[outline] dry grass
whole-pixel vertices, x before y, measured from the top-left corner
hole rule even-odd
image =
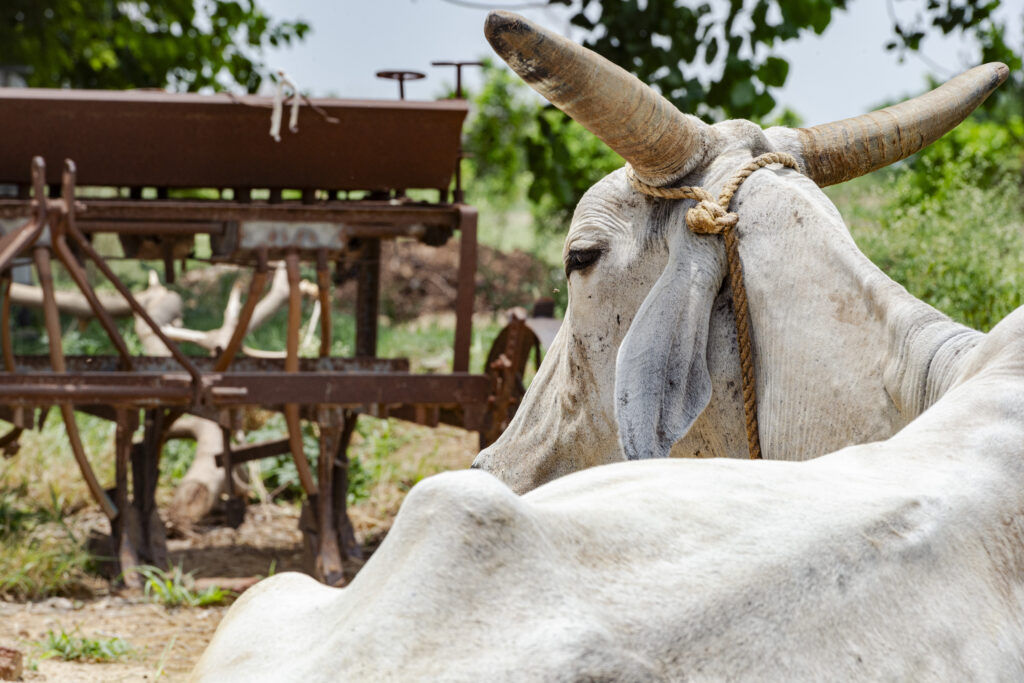
[[[43,429],[24,432],[20,439],[21,446],[17,456],[8,460],[0,460],[0,492],[25,487],[25,498],[48,505],[53,495],[60,501],[66,513],[94,504],[72,453],[64,425],[58,410],[54,409],[48,413]],[[76,412],[76,420],[88,458],[101,483],[113,483],[114,469],[114,423]]]

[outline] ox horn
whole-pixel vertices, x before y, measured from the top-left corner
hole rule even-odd
[[[821,187],[843,182],[899,161],[929,145],[964,120],[997,87],[1006,80],[1009,70],[1005,64],[994,62],[976,67],[952,79],[934,90],[896,105],[858,116],[805,129],[796,128],[802,148],[804,172]]]
[[[699,166],[712,146],[714,134],[709,126],[696,118],[682,113],[666,99],[634,76],[597,54],[514,13],[503,11],[491,11],[485,23],[485,35],[493,48],[522,79],[553,104],[597,136],[632,165],[638,178],[651,185],[663,186],[673,183]]]

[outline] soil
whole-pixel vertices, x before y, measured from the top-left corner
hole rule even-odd
[[[98,582],[94,599],[76,600],[58,597],[35,603],[0,603],[0,644],[19,649],[26,659],[24,681],[183,681],[212,636],[227,607],[191,608],[166,608],[152,602],[139,590],[111,590],[107,584]],[[194,572],[199,589],[211,584],[240,591],[271,572],[302,571],[302,549],[297,507],[270,504],[249,506],[243,523],[237,530],[213,524],[197,527],[189,538],[168,540],[169,559],[172,565],[181,564],[185,572]],[[102,663],[40,659],[42,653],[34,644],[46,638],[48,631],[63,631],[77,637],[100,638],[120,637],[131,645],[133,653],[116,663]],[[93,526],[99,530],[105,525],[98,515],[88,513],[77,521],[80,526]]]

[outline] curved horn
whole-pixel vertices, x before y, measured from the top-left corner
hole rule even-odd
[[[796,129],[801,145],[805,173],[822,187],[846,181],[906,158],[930,144],[960,123],[999,85],[1006,80],[1010,69],[1004,64],[995,62],[976,67],[952,79],[934,90],[896,105],[858,116],[805,129]]]
[[[493,48],[522,79],[557,107],[596,135],[631,164],[640,179],[652,185],[667,185],[686,175],[701,164],[712,145],[714,134],[709,126],[698,119],[680,112],[668,101],[634,76],[595,53],[514,13],[502,11],[489,12],[485,25],[485,35]]]

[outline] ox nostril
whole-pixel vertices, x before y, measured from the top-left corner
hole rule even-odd
[[[470,469],[480,469],[480,466],[477,461],[473,460],[475,461],[470,465]]]

